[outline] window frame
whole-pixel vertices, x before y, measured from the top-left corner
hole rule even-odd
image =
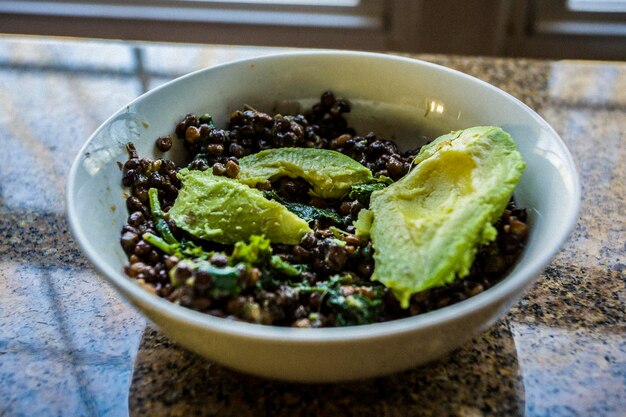
[[[513,5],[504,54],[511,56],[529,56],[541,58],[549,58],[555,56],[554,51],[559,51],[556,55],[562,58],[573,58],[620,60],[625,59],[626,25],[626,13],[590,12],[573,10],[567,7],[567,0],[513,0]]]
[[[131,40],[250,45],[313,47],[347,49],[388,50],[410,50],[415,40],[415,29],[420,1],[402,0],[360,0],[356,6],[251,4],[247,2],[159,0],[91,0],[87,1],[65,0],[0,0],[0,33],[49,35]]]

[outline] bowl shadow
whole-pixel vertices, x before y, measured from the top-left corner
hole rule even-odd
[[[129,395],[129,412],[131,416],[166,416],[173,415],[206,416],[366,416],[468,415],[490,415],[515,416],[524,414],[524,388],[513,337],[506,320],[501,320],[488,331],[439,361],[424,366],[385,377],[334,384],[304,384],[269,380],[239,373],[202,358],[179,347],[156,330],[146,327],[136,360]]]

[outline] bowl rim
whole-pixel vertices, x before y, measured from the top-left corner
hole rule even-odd
[[[217,65],[199,69],[176,78],[139,96],[106,119],[86,141],[73,161],[66,186],[67,217],[71,233],[83,252],[98,272],[133,304],[149,307],[164,314],[177,321],[183,321],[195,326],[223,334],[261,341],[312,343],[339,343],[378,338],[435,327],[497,304],[512,294],[518,294],[535,279],[558,251],[569,236],[577,221],[581,203],[581,186],[574,161],[568,149],[554,129],[540,116],[523,102],[503,90],[473,76],[451,68],[418,59],[383,53],[335,50],[302,50],[276,53],[231,61]],[[262,325],[218,317],[186,308],[149,293],[138,284],[102,260],[87,238],[78,221],[75,201],[76,175],[87,148],[95,137],[114,119],[137,103],[185,79],[197,76],[202,73],[230,67],[280,59],[287,59],[311,56],[356,57],[399,62],[422,66],[444,72],[480,85],[514,102],[548,132],[565,157],[564,163],[567,167],[572,187],[570,195],[571,209],[563,213],[565,226],[553,237],[550,247],[539,256],[528,259],[523,268],[507,275],[498,283],[482,293],[440,309],[410,317],[377,323],[333,328],[315,328],[299,329],[268,325]]]

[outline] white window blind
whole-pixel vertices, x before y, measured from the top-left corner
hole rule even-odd
[[[535,2],[535,18],[534,27],[538,34],[569,36],[614,37],[626,37],[626,0],[541,0]]]

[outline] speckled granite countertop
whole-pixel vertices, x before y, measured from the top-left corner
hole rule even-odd
[[[64,206],[65,179],[71,163],[83,142],[109,115],[146,90],[191,70],[233,59],[269,53],[275,49],[184,46],[9,37],[0,37],[0,238],[0,416],[121,416],[125,415],[176,416],[328,416],[333,415],[384,416],[626,416],[626,290],[625,285],[626,67],[624,63],[419,56],[423,59],[458,69],[487,81],[516,96],[538,112],[556,129],[572,152],[581,173],[584,198],[580,221],[569,240],[525,298],[494,328],[437,363],[384,378],[336,385],[304,385],[268,381],[232,372],[178,348],[154,330],[93,271],[69,235]]]

